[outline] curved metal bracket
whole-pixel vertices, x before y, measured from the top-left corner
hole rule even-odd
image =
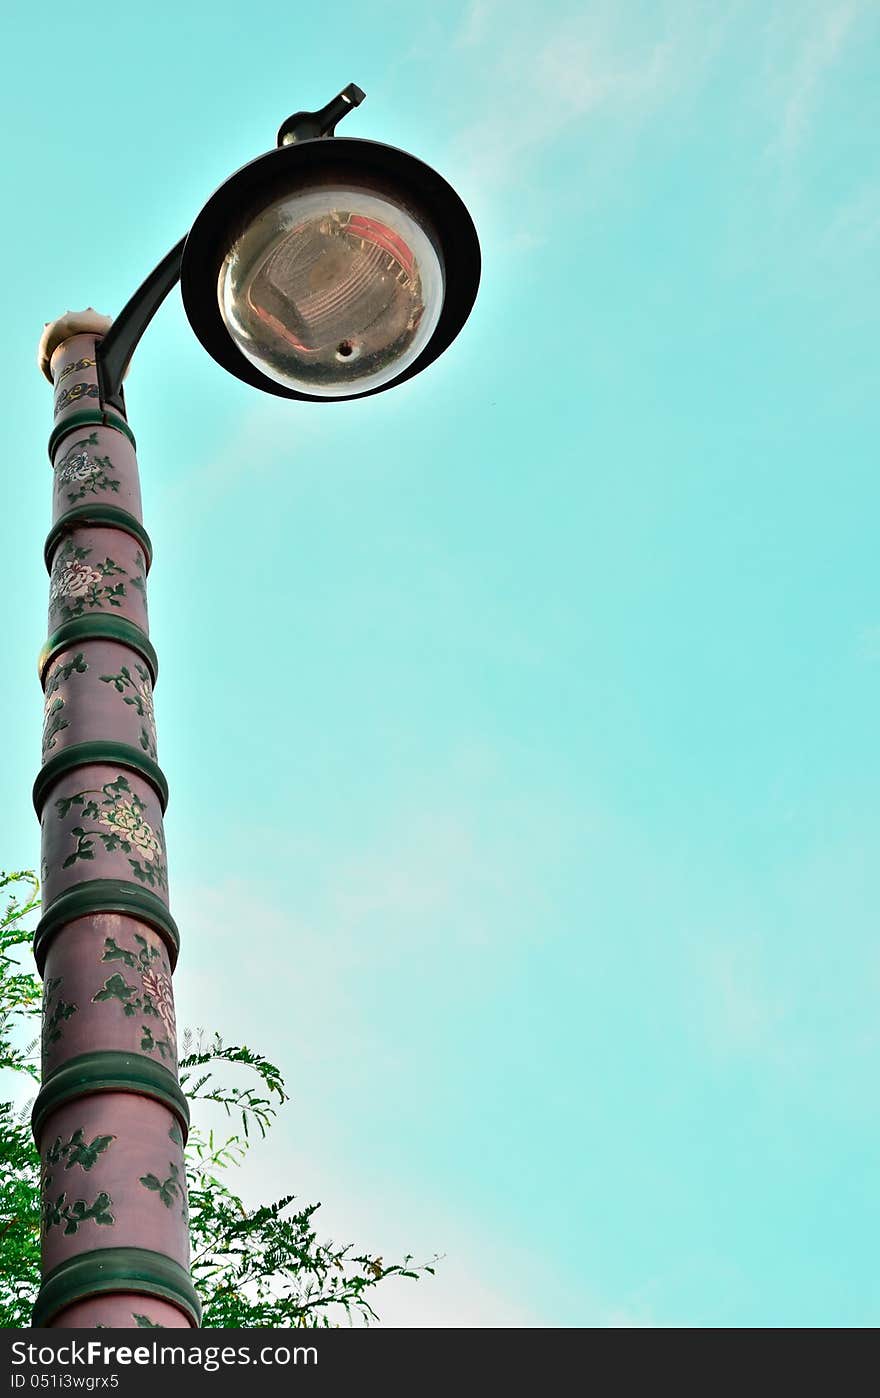
[[[185,236],[168,253],[129,300],[98,346],[96,356],[102,405],[124,413],[124,401],[122,393],[122,381],[134,351],[147,327],[161,304],[179,279],[185,240]]]

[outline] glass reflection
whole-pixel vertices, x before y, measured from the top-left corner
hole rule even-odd
[[[277,201],[261,213],[235,243],[221,268],[218,291],[223,317],[238,347],[263,373],[288,387],[319,396],[339,396],[376,387],[396,376],[418,356],[435,328],[442,307],[443,275],[438,255],[425,232],[406,210],[381,195],[351,188],[337,187],[309,191]]]

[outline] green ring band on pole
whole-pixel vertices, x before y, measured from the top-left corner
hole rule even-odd
[[[168,949],[171,970],[175,967],[179,951],[180,937],[176,922],[163,902],[147,888],[125,880],[97,879],[84,882],[62,892],[47,907],[36,928],[33,944],[33,952],[39,973],[43,975],[48,944],[62,927],[73,920],[96,913],[115,912],[144,922],[159,934]]]
[[[189,1110],[187,1100],[174,1074],[167,1068],[140,1054],[120,1051],[93,1051],[70,1059],[46,1078],[34,1103],[31,1116],[32,1131],[37,1144],[48,1116],[66,1103],[84,1096],[107,1091],[128,1092],[152,1098],[168,1108],[178,1119],[185,1139],[189,1128]]]
[[[38,660],[38,671],[41,683],[44,683],[46,671],[54,658],[63,650],[87,640],[116,640],[136,651],[144,661],[150,672],[152,685],[155,686],[158,672],[158,657],[146,633],[134,623],[122,617],[102,615],[94,615],[75,618],[65,623],[49,636],[40,653]]]
[[[103,411],[92,409],[84,409],[73,414],[68,418],[54,427],[49,438],[48,448],[50,463],[54,465],[53,457],[55,448],[61,439],[69,433],[78,430],[84,426],[101,426],[118,430],[126,436],[136,451],[136,440],[127,422],[121,417],[111,411]]]
[[[167,806],[169,791],[167,780],[159,766],[143,752],[129,745],[109,740],[94,740],[70,745],[59,752],[46,763],[35,780],[32,795],[37,818],[41,817],[43,807],[48,791],[58,778],[73,769],[84,765],[101,764],[124,767],[144,777],[153,787],[159,799],[163,815]]]
[[[130,512],[117,506],[102,504],[85,504],[66,511],[54,524],[47,537],[44,547],[44,559],[47,571],[51,573],[52,557],[56,546],[64,534],[78,527],[92,526],[116,528],[131,535],[144,549],[147,572],[152,564],[152,546],[150,538],[142,523]]]
[[[88,1298],[115,1293],[134,1293],[161,1299],[179,1307],[191,1320],[196,1329],[201,1323],[202,1309],[198,1296],[187,1272],[179,1263],[160,1253],[132,1247],[120,1247],[95,1250],[66,1260],[49,1272],[43,1280],[32,1314],[32,1326],[38,1329],[49,1326],[54,1317],[74,1303]]]

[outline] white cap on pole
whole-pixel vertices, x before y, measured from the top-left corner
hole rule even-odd
[[[62,343],[74,336],[84,334],[101,337],[106,335],[112,323],[112,318],[100,314],[91,307],[79,312],[69,311],[56,320],[45,325],[38,347],[37,360],[40,370],[52,384],[51,359],[54,352]]]

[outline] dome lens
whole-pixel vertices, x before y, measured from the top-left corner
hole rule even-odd
[[[411,213],[384,194],[341,184],[308,189],[279,199],[260,212],[231,247],[219,270],[218,297],[223,320],[240,351],[264,374],[288,388],[319,397],[342,397],[379,387],[405,370],[427,344],[441,314],[444,290],[443,269],[433,243]]]

